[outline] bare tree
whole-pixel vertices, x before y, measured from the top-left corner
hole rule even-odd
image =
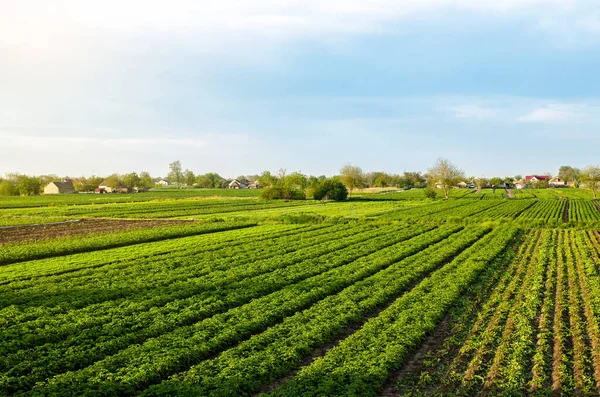
[[[585,186],[585,188],[591,190],[595,199],[597,199],[597,193],[600,189],[600,166],[592,166],[590,165],[581,171],[580,177]]]
[[[438,186],[444,193],[446,200],[449,196],[448,193],[451,187],[455,185],[462,180],[465,179],[464,171],[456,166],[448,160],[440,157],[432,167],[428,169],[429,180],[428,181],[431,186]]]
[[[365,179],[364,173],[360,167],[347,164],[342,167],[340,171],[340,180],[347,188],[351,195],[355,188],[356,189],[362,190]]]

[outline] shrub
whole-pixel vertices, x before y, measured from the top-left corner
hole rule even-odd
[[[425,188],[423,192],[424,192],[425,197],[428,198],[435,199],[437,195],[436,191],[432,188],[430,187],[426,187],[428,188]]]
[[[260,198],[265,199],[277,199],[298,200],[302,200],[306,199],[305,194],[302,190],[296,188],[290,187],[271,186],[262,189],[260,194]]]
[[[331,179],[327,179],[318,184],[315,189],[313,195],[314,199],[317,200],[327,199],[330,200],[341,201],[346,200],[348,195],[348,191],[346,187],[343,183],[338,180]]]

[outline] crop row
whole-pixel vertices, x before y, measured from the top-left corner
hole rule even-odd
[[[118,247],[142,243],[203,234],[238,229],[257,225],[252,223],[194,223],[168,226],[157,228],[131,230],[114,233],[63,238],[34,243],[18,243],[4,244],[0,253],[0,265],[51,257]]]
[[[200,395],[205,396],[218,395],[224,390],[236,395],[246,395],[256,391],[261,387],[299,367],[303,359],[311,355],[313,350],[327,343],[351,326],[357,326],[367,315],[396,297],[425,275],[441,267],[488,232],[486,228],[469,228],[448,238],[365,279],[345,289],[338,294],[329,296],[308,309],[286,319],[281,323],[224,352],[214,359],[205,361],[149,390],[147,395]]]
[[[84,369],[59,375],[49,380],[48,385],[35,389],[43,393],[72,388],[77,395],[77,390],[110,390],[112,394],[131,391],[157,381],[171,374],[185,369],[230,345],[241,342],[256,332],[278,323],[288,316],[313,304],[329,295],[334,294],[404,258],[415,254],[432,244],[443,239],[459,230],[458,226],[434,230],[379,250],[349,263],[285,287],[277,291],[191,325],[179,327],[174,331],[149,340],[139,345],[133,345]]]
[[[447,358],[426,376],[441,380],[439,385],[430,385],[425,394],[448,395],[460,388],[462,395],[477,395],[483,390],[490,395],[600,395],[600,271],[600,245],[598,232],[566,230],[530,231],[518,259],[507,269],[504,282],[499,282],[463,339],[454,340],[452,345],[443,347]],[[447,355],[454,350],[459,352]]]
[[[107,258],[98,258],[93,267],[86,266],[88,262],[96,259],[94,253],[80,254],[67,257],[28,262],[9,266],[21,268],[29,265],[42,271],[47,267],[51,268],[44,276],[8,283],[1,287],[0,302],[3,309],[0,313],[7,311],[4,324],[8,325],[23,320],[17,313],[33,313],[25,321],[35,318],[33,314],[55,316],[70,310],[104,302],[110,306],[112,301],[125,299],[139,301],[148,301],[147,293],[154,297],[153,291],[161,288],[175,296],[183,295],[182,287],[193,284],[193,280],[212,274],[216,275],[256,261],[278,265],[278,258],[285,256],[297,261],[303,260],[307,253],[328,253],[332,246],[343,247],[368,238],[370,228],[360,229],[337,226],[325,228],[307,228],[300,232],[276,237],[271,232],[266,236],[254,236],[263,249],[246,252],[236,250],[236,240],[223,243],[210,244],[211,240],[200,237],[190,237],[159,243],[145,244],[105,251]],[[56,271],[54,264],[70,260],[71,272]],[[167,249],[161,254],[145,256],[147,251],[161,252],[160,248]],[[247,268],[247,272],[256,271],[257,267]],[[349,242],[343,237],[351,237]],[[288,262],[282,261],[281,266]]]
[[[224,200],[203,199],[199,200],[179,200],[155,201],[115,204],[85,205],[20,209],[0,211],[0,217],[56,216],[77,217],[152,218],[166,218],[190,216],[265,209],[270,208],[290,207],[313,204],[315,202],[293,201],[266,201],[251,199]]]
[[[498,228],[459,255],[449,264],[436,271],[409,292],[405,294],[377,316],[369,321],[359,330],[328,351],[326,355],[304,368],[293,378],[272,394],[280,396],[316,395],[338,396],[359,395],[363,396],[376,395],[392,371],[399,367],[412,349],[418,345],[426,334],[432,331],[446,311],[477,278],[481,272],[489,266],[508,248],[519,232],[512,228]]]
[[[586,200],[577,199],[575,200],[570,200],[569,205],[569,220],[574,221],[596,221],[600,220],[600,211],[597,209],[592,201]]]
[[[331,270],[417,234],[418,230],[405,230],[388,228],[381,228],[383,235],[358,244],[356,239],[345,239],[350,248],[344,249],[329,244],[330,254],[321,256],[307,252],[302,255],[306,259],[297,264],[282,267],[288,260],[284,255],[276,259],[278,269],[250,278],[244,278],[248,273],[244,267],[212,279],[208,278],[195,280],[192,287],[186,290],[191,296],[187,299],[172,301],[163,307],[131,313],[123,313],[123,308],[119,307],[108,313],[99,313],[96,319],[93,310],[87,318],[73,316],[78,322],[75,328],[68,322],[54,321],[54,324],[36,324],[36,328],[51,328],[58,336],[48,333],[39,336],[36,344],[40,347],[10,354],[1,361],[1,367],[10,381],[22,384],[26,381],[34,382],[34,374],[40,377],[52,375],[54,371],[63,371],[87,365],[127,347],[164,334],[240,305],[320,273]],[[264,264],[252,263],[256,273],[265,271]],[[55,343],[48,343],[52,336]],[[25,335],[29,343],[32,337]],[[64,335],[65,327],[69,335]],[[75,347],[78,353],[72,352]],[[160,289],[155,293],[160,295]]]
[[[408,230],[385,228],[372,233],[364,233],[336,240],[293,252],[271,259],[263,259],[244,266],[232,266],[224,271],[216,271],[195,278],[191,277],[174,289],[169,283],[163,288],[156,287],[146,294],[137,294],[116,305],[109,301],[69,311],[61,315],[54,313],[39,317],[35,320],[7,327],[2,336],[3,342],[1,352],[5,354],[17,348],[29,347],[53,341],[60,341],[65,337],[92,328],[97,331],[106,328],[114,336],[116,327],[129,325],[143,328],[144,324],[193,308],[198,316],[213,309],[225,307],[234,292],[237,299],[252,299],[259,293],[267,293],[299,280],[346,263],[354,259],[410,237],[422,230]],[[396,233],[388,233],[392,230]]]

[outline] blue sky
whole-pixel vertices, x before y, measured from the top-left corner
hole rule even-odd
[[[168,173],[168,163],[179,158],[184,166],[198,173],[215,171],[230,177],[283,168],[313,174],[335,174],[344,163],[357,164],[367,171],[425,171],[439,156],[448,158],[472,176],[488,176],[556,172],[560,165],[582,166],[600,163],[600,8],[593,0],[500,0],[493,2],[470,0],[263,0],[179,1],[64,1],[48,2],[27,0],[0,3],[0,174],[10,172],[69,175],[121,173],[146,170],[158,176]]]

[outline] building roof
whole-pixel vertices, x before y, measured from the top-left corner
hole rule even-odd
[[[60,190],[75,190],[73,183],[70,181],[66,182],[50,182],[56,185]]]
[[[530,181],[534,176],[537,180],[549,180],[549,176],[543,175],[529,175],[527,176],[526,177],[526,181]]]

